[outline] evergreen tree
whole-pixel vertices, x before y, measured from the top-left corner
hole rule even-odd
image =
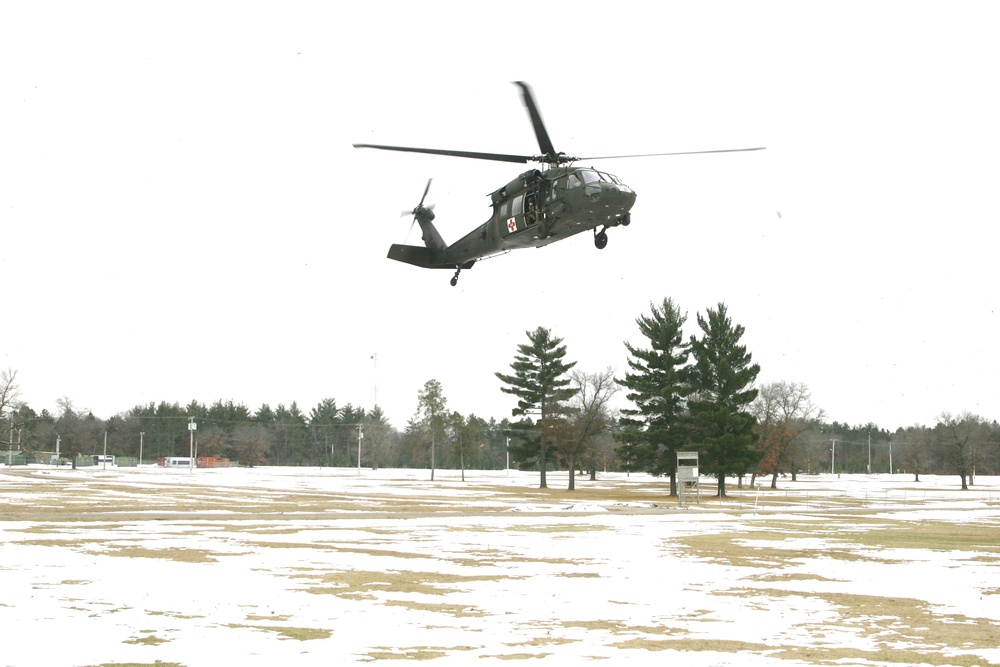
[[[690,345],[695,364],[692,370],[692,386],[694,391],[688,403],[699,449],[703,457],[700,463],[705,470],[718,478],[718,497],[725,497],[725,478],[727,474],[742,475],[758,462],[759,454],[753,447],[756,437],[754,429],[755,419],[748,409],[758,394],[753,384],[760,370],[745,347],[739,343],[745,330],[743,326],[733,324],[723,303],[719,303],[717,309],[707,309],[706,318],[698,315],[697,320],[703,335],[699,338],[691,337]]]
[[[544,425],[559,412],[561,403],[575,396],[576,389],[569,387],[571,379],[566,375],[576,362],[565,362],[566,348],[561,339],[552,335],[549,329],[540,327],[533,331],[526,332],[530,343],[518,345],[518,352],[512,365],[513,374],[495,373],[496,377],[506,384],[501,391],[518,397],[518,406],[511,411],[513,416],[537,415],[538,419],[533,426],[530,422],[518,424],[522,443],[514,451],[516,459],[523,462],[532,459],[537,460],[540,473],[540,488],[547,488],[546,477],[546,465],[549,454]]]
[[[335,400],[331,398],[324,398],[309,413],[309,426],[314,444],[314,448],[323,452],[321,459],[335,465],[333,459],[336,439],[339,434],[339,427],[341,420],[341,410],[337,405]]]
[[[631,372],[617,382],[629,392],[625,395],[636,407],[621,410],[619,440],[625,442],[623,454],[642,469],[656,475],[670,475],[670,494],[676,495],[676,453],[686,442],[688,432],[686,415],[687,399],[691,392],[689,359],[690,345],[683,340],[682,330],[687,317],[671,299],[665,298],[660,306],[651,303],[651,313],[635,319],[640,331],[649,340],[649,349],[624,343],[630,355],[628,362]]]
[[[422,432],[430,438],[431,481],[434,480],[436,461],[436,452],[437,444],[444,440],[446,428],[448,422],[447,403],[441,383],[434,378],[426,382],[423,388],[418,394],[418,401],[417,416],[414,421],[418,423]]]
[[[365,415],[363,423],[364,431],[364,456],[374,471],[389,461],[391,446],[393,442],[395,433],[387,417],[380,407],[376,406]]]

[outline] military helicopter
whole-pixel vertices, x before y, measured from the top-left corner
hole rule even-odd
[[[526,171],[490,194],[493,213],[487,221],[450,246],[445,242],[433,224],[433,207],[424,205],[431,183],[429,179],[419,203],[413,210],[403,212],[404,216],[413,215],[413,224],[420,224],[424,246],[392,244],[386,257],[423,268],[456,270],[450,284],[455,287],[461,270],[470,268],[479,260],[520,248],[541,247],[593,229],[595,247],[602,250],[608,243],[607,230],[612,227],[630,225],[630,211],[636,201],[636,193],[614,175],[591,167],[574,167],[573,162],[617,158],[661,156],[762,150],[763,147],[579,158],[556,150],[544,126],[530,87],[525,82],[514,82],[520,89],[541,151],[539,155],[531,156],[353,143],[354,148],[368,148],[527,164],[531,162],[541,163],[542,168]]]

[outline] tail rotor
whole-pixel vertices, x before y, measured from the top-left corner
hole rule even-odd
[[[435,215],[433,211],[435,205],[424,206],[424,202],[426,198],[433,179],[429,178],[419,204],[414,209],[402,212],[401,217],[412,215],[413,219],[409,230],[407,236],[411,233],[414,225],[419,221],[429,222],[433,221]]]

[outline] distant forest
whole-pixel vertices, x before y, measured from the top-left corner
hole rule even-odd
[[[418,419],[400,431],[389,424],[379,409],[367,410],[327,398],[304,413],[295,403],[251,409],[228,400],[205,405],[194,401],[186,405],[165,402],[138,406],[121,415],[105,419],[75,411],[69,399],[59,401],[60,413],[36,412],[24,403],[9,412],[11,449],[33,453],[55,453],[57,438],[62,457],[103,453],[106,438],[108,455],[138,457],[142,444],[144,462],[167,456],[188,456],[192,441],[190,424],[195,424],[193,440],[199,456],[225,457],[245,465],[332,466],[357,466],[360,435],[362,467],[430,467],[430,444]],[[853,425],[815,420],[779,427],[784,434],[793,434],[789,449],[780,454],[787,462],[780,466],[766,460],[776,435],[764,431],[765,420],[757,420],[757,446],[764,455],[750,475],[834,472],[861,473],[959,474],[964,459],[970,474],[1000,475],[1000,425],[971,414],[943,415],[933,427],[915,426],[890,432],[873,424]],[[513,422],[452,413],[442,441],[436,443],[437,467],[458,469],[463,462],[468,469],[503,469],[507,464],[507,444]],[[612,471],[640,470],[644,467],[630,457],[628,444],[614,440],[617,426],[614,420],[606,436],[595,441],[583,468]],[[514,462],[510,465],[533,469],[532,462]],[[473,442],[459,443],[464,436]]]

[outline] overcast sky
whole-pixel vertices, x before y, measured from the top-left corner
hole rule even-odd
[[[1000,98],[995,91],[1000,54],[993,3],[855,2],[803,3],[558,2],[430,3],[10,2],[0,7],[0,271],[6,308],[0,335],[0,366],[17,370],[23,397],[33,408],[54,410],[60,396],[104,418],[149,401],[233,400],[252,408],[296,401],[305,412],[325,397],[370,408],[376,401],[402,429],[426,380],[441,380],[450,409],[500,419],[514,406],[492,373],[507,370],[526,331],[544,325],[563,338],[580,370],[626,369],[625,340],[643,344],[634,320],[668,296],[688,312],[693,335],[696,314],[725,301],[761,371],[759,381],[803,382],[831,420],[895,427],[926,424],[943,410],[1000,418],[996,228],[1000,218]],[[416,204],[429,177],[440,233],[453,242],[490,214],[488,193],[517,176],[522,165],[354,149],[351,143],[366,142],[509,153],[537,153],[537,144],[514,80],[530,82],[556,150],[592,155],[767,146],[763,152],[604,161],[594,165],[618,175],[638,193],[630,227],[611,229],[609,247],[598,252],[589,235],[480,262],[450,288],[450,272],[424,270],[385,259],[389,244],[406,241],[410,221],[398,215]]]

